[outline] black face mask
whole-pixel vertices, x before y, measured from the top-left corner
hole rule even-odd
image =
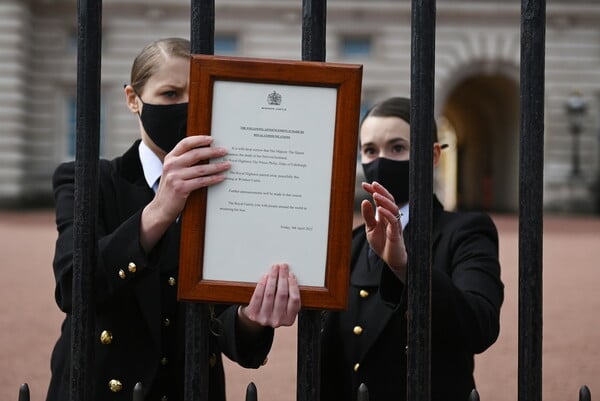
[[[399,161],[380,157],[367,164],[362,164],[366,180],[369,183],[376,181],[387,189],[393,195],[396,204],[400,205],[408,202],[409,194],[409,161],[405,160]]]
[[[140,117],[143,126],[146,132],[152,141],[165,152],[168,153],[174,148],[176,144],[186,136],[188,103],[160,105],[144,103],[142,99],[143,107]]]

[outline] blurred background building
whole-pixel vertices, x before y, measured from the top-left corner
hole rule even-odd
[[[443,153],[442,166],[436,178],[436,191],[448,209],[479,209],[496,212],[518,211],[520,0],[445,0],[437,2],[435,109],[441,141],[450,145]],[[75,157],[77,15],[76,0],[0,0],[0,207],[51,206],[51,174],[58,163]],[[600,3],[596,0],[547,0],[546,67],[545,120],[544,208],[549,212],[600,214]],[[362,104],[363,112],[375,102],[389,96],[410,94],[410,0],[328,0],[326,61],[364,64]],[[170,36],[189,37],[189,0],[103,0],[101,156],[111,158],[123,152],[138,135],[136,118],[125,107],[123,85],[128,83],[131,61],[143,46],[154,39]],[[302,0],[216,0],[215,54],[300,60]]]

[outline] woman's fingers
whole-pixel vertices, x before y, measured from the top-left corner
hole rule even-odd
[[[393,203],[395,203],[394,197],[391,194],[384,186],[379,183],[375,181],[372,184],[373,189],[374,193],[378,194],[386,198]]]
[[[301,300],[300,291],[297,279],[294,274],[290,273],[288,279],[289,293],[289,297],[287,305],[286,315],[286,319],[283,325],[289,326],[293,324],[300,310],[301,306]]]
[[[368,200],[363,200],[361,203],[361,213],[365,223],[367,229],[372,230],[377,223],[373,206]]]
[[[278,280],[279,272],[279,265],[272,265],[271,269],[267,277],[267,282],[262,302],[261,311],[260,315],[264,318],[264,322],[268,322],[273,310],[275,302],[275,298],[277,291]]]
[[[262,282],[258,284],[254,292],[249,305],[244,310],[249,319],[263,326],[270,326],[274,328],[293,324],[301,305],[299,288],[295,276],[289,274],[289,266],[286,264],[274,264],[268,274],[264,276]]]
[[[273,318],[272,323],[273,327],[288,326],[294,323],[296,316],[300,309],[301,304],[300,299],[300,293],[297,281],[294,275],[289,272],[289,266],[286,264],[280,264],[279,269],[278,284],[272,318]]]
[[[182,155],[191,149],[202,147],[206,147],[213,143],[213,139],[210,135],[194,135],[193,136],[189,136],[179,141],[173,149],[169,154],[173,156],[178,156]]]
[[[279,319],[284,319],[287,313],[287,306],[289,295],[289,286],[288,282],[289,274],[289,268],[287,264],[278,265],[279,269],[279,272],[277,280],[277,291],[274,297],[274,303],[272,316],[273,318],[273,324],[280,324]]]
[[[257,321],[260,310],[261,309],[267,280],[267,273],[261,277],[261,278],[257,283],[249,304],[248,306],[243,309],[248,318],[253,321]]]
[[[208,146],[212,143],[212,137],[205,135],[199,135],[184,138],[176,146],[164,159],[160,186],[167,189],[167,196],[172,196],[185,201],[191,192],[223,181],[225,177],[223,173],[231,167],[231,163],[227,161],[214,161],[210,163],[203,162],[224,156],[228,153],[224,148]]]
[[[399,212],[399,207],[394,203],[393,198],[391,199],[379,193],[375,193],[373,196],[374,199],[376,204],[379,208],[384,208],[392,213],[396,216]]]

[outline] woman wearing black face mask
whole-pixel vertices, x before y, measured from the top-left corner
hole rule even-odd
[[[353,237],[348,310],[328,313],[322,335],[321,400],[355,401],[358,387],[365,382],[372,400],[401,401],[406,399],[406,381],[407,299],[406,294],[407,252],[417,245],[404,236],[403,228],[409,223],[408,196],[408,178],[410,139],[410,103],[407,98],[389,98],[374,106],[365,116],[360,126],[361,155],[366,181],[362,186],[372,197],[373,203],[366,200],[360,206],[365,224],[354,230]],[[491,219],[483,213],[453,213],[445,211],[435,196],[433,202],[431,395],[432,401],[466,401],[475,384],[473,378],[474,354],[482,352],[496,341],[499,331],[499,317],[503,296],[503,285],[500,279],[497,231]],[[437,166],[442,148],[434,131],[433,161]]]
[[[211,136],[184,137],[187,114],[189,64],[189,41],[177,38],[158,40],[145,47],[135,60],[131,72],[131,84],[124,86],[128,109],[138,118],[141,137],[123,155],[112,160],[101,160],[99,164],[99,194],[97,216],[98,256],[94,266],[95,336],[92,374],[95,400],[131,400],[133,388],[138,381],[144,385],[144,400],[183,400],[185,314],[182,305],[176,300],[179,245],[178,218],[190,193],[197,189],[221,182],[230,166],[227,162],[200,163],[226,155],[226,149],[211,146]],[[263,364],[272,344],[274,327],[292,325],[301,305],[297,281],[286,264],[276,264],[259,280],[249,306],[211,306],[221,335],[211,335],[209,343],[209,401],[225,401],[224,375],[221,352],[244,367],[256,368]],[[53,267],[56,279],[56,302],[66,315],[61,334],[53,352],[51,364],[52,374],[47,401],[69,400],[72,292],[74,163],[65,163],[58,167],[53,178],[58,236]]]

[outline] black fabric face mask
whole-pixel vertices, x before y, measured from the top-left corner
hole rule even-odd
[[[409,198],[409,160],[404,160],[400,161],[380,157],[367,164],[362,164],[366,180],[369,183],[376,181],[387,189],[391,193],[394,198],[395,202],[399,205],[407,203]]]
[[[142,99],[143,107],[140,117],[143,126],[146,132],[152,141],[165,152],[168,153],[174,148],[176,144],[186,136],[188,103],[161,105],[144,103]]]

